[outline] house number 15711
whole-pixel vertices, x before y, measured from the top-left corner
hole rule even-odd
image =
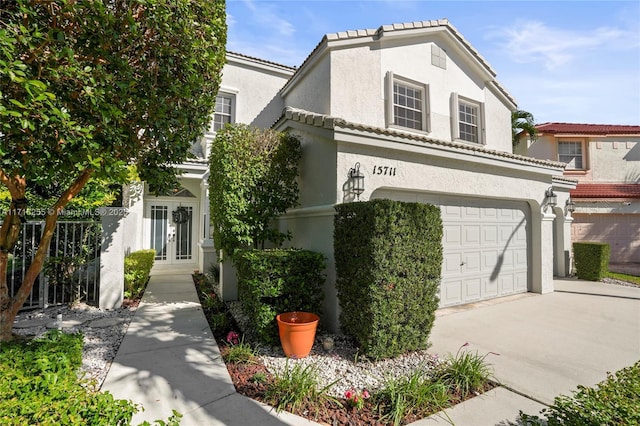
[[[394,176],[396,175],[396,169],[395,167],[383,166],[374,166],[373,169],[373,175],[377,175]]]

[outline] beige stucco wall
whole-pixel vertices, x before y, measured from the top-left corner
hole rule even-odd
[[[591,180],[599,182],[619,182],[640,183],[640,138],[610,137],[612,138],[599,138],[590,140],[589,144],[590,164],[592,172]]]

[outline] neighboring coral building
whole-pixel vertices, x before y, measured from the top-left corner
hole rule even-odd
[[[611,249],[611,261],[617,263],[640,262],[640,125],[613,125],[558,123],[545,123],[536,126],[539,133],[535,141],[527,141],[527,154],[535,158],[559,161],[567,164],[564,175],[578,180],[578,186],[569,192],[576,208],[573,214],[572,241],[594,241],[610,243]],[[525,144],[521,142],[518,149],[524,149]]]

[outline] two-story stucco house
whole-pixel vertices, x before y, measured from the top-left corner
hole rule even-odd
[[[530,291],[541,293],[553,291],[553,274],[566,275],[569,266],[570,222],[563,207],[576,182],[563,176],[564,163],[512,154],[510,113],[517,107],[513,97],[496,81],[496,73],[485,60],[446,19],[384,26],[377,29],[350,31],[326,35],[298,69],[230,52],[223,74],[216,113],[207,135],[193,149],[201,159],[184,165],[183,191],[166,198],[152,197],[140,189],[140,202],[131,201],[132,212],[142,218],[144,225],[136,237],[138,246],[157,248],[159,268],[174,268],[178,265],[202,269],[215,258],[215,250],[210,241],[207,205],[206,156],[217,128],[227,122],[242,122],[299,134],[304,156],[300,165],[300,206],[280,218],[279,225],[293,233],[292,246],[320,251],[328,257],[324,321],[329,328],[337,328],[339,308],[336,297],[332,231],[335,204],[383,198],[440,205],[444,224],[444,260],[440,298],[442,307]],[[222,289],[225,299],[237,297],[232,267],[224,263]],[[357,175],[364,176],[364,187],[356,187]]]
[[[519,144],[531,157],[554,160],[566,163],[564,176],[578,180],[578,186],[569,193],[575,205],[572,228],[572,240],[606,242],[611,246],[611,261],[617,263],[640,262],[640,125],[608,125],[565,123],[545,123],[537,126],[539,134],[535,141],[528,140]]]

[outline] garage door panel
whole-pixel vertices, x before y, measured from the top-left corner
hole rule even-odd
[[[462,227],[459,225],[444,225],[443,228],[443,244],[454,246],[460,246],[461,244]]]
[[[443,258],[443,276],[445,272],[447,275],[454,274],[459,274],[461,271],[462,257],[462,253],[444,253]]]
[[[502,274],[499,279],[500,284],[499,287],[499,294],[504,295],[511,294],[515,292],[515,279],[514,274]]]
[[[480,231],[481,227],[478,223],[478,225],[467,225],[463,226],[463,239],[462,244],[465,246],[477,246],[480,242]]]
[[[499,253],[496,249],[492,251],[486,250],[482,252],[483,258],[483,270],[486,271],[492,271],[495,266],[498,260]]]
[[[515,291],[518,292],[526,292],[527,290],[528,275],[525,273],[520,272],[522,273],[516,273],[515,276]]]
[[[525,268],[528,264],[528,260],[527,249],[525,248],[519,248],[521,249],[516,249],[512,251],[515,260],[514,265],[514,267],[521,268]]]
[[[474,207],[463,207],[462,212],[461,218],[465,220],[474,219],[480,219],[480,208]]]
[[[482,227],[483,233],[483,243],[495,245],[497,243],[498,239],[498,228],[494,225],[490,225],[492,226],[484,226]]]
[[[483,285],[483,298],[497,297],[498,295],[498,284],[497,280],[493,280],[489,277],[484,280]]]
[[[447,285],[442,287],[440,296],[441,298],[440,305],[444,306],[448,306],[452,305],[459,304],[462,299],[462,280],[458,279],[448,281]]]
[[[462,269],[462,273],[467,274],[481,271],[481,262],[482,254],[479,250],[474,252],[468,251],[464,253],[464,264]]]
[[[498,209],[490,208],[483,208],[482,211],[482,218],[494,221],[498,218]]]
[[[469,301],[479,300],[481,297],[481,278],[473,278],[471,279],[467,279],[463,281],[463,289],[462,300]]]

